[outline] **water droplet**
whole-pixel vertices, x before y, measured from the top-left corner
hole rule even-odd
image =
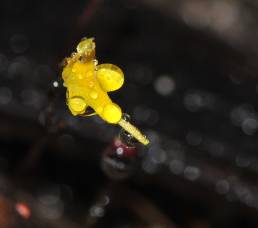
[[[56,80],[55,82],[54,80],[53,85],[55,88],[59,87],[59,84]]]
[[[39,212],[40,216],[44,217],[51,220],[55,220],[61,218],[61,217],[63,214],[64,209],[64,205],[62,201],[61,200],[57,202],[59,203],[46,205],[44,204],[38,204],[37,207],[38,207],[37,210]]]
[[[189,166],[185,168],[184,173],[185,178],[187,178],[189,180],[194,181],[200,177],[200,172],[199,168],[193,166]]]
[[[21,94],[22,101],[24,105],[32,106],[33,107],[37,109],[41,108],[45,103],[46,102],[46,98],[45,94],[44,94],[37,90],[31,89],[24,89]]]
[[[124,143],[129,146],[135,146],[135,145],[137,142],[135,138],[129,133],[123,129],[122,128],[119,134],[119,139]]]
[[[98,64],[98,60],[94,59],[93,62],[96,67]]]
[[[98,95],[98,93],[94,90],[93,89],[90,93],[90,97],[94,99],[97,99]]]
[[[102,217],[104,216],[104,212],[105,212],[104,208],[99,206],[92,206],[90,209],[90,215],[93,217]]]
[[[122,114],[122,119],[123,119],[128,122],[129,122],[131,118],[129,114],[125,113]]]
[[[58,186],[56,185],[52,185],[44,188],[44,187],[39,190],[38,197],[39,202],[43,204],[48,205],[57,203],[60,199],[60,190]]]
[[[241,126],[244,133],[248,135],[252,135],[257,131],[258,125],[258,121],[256,119],[252,118],[246,118],[243,122]]]
[[[118,147],[116,150],[116,153],[119,155],[123,155],[123,153],[124,151],[122,147]]]
[[[127,147],[122,147],[121,145],[115,146],[118,144],[113,144],[112,146],[108,147],[104,153],[103,153],[101,161],[101,165],[102,169],[107,176],[111,179],[116,180],[122,180],[130,176],[134,168],[136,160],[136,156],[132,156],[126,151]],[[128,147],[128,150],[133,150],[136,148],[132,148]]]
[[[16,79],[20,78],[20,77],[27,80],[31,73],[31,69],[32,69],[30,65],[31,65],[27,58],[23,56],[22,57],[18,57],[16,58],[9,64],[7,72],[8,73],[7,77],[11,79]],[[28,79],[31,80],[31,78]]]
[[[212,109],[214,107],[215,97],[213,94],[203,91],[194,90],[192,91],[187,92],[184,98],[184,104],[185,108],[192,112],[194,112],[198,111],[203,108],[208,108]]]
[[[204,142],[206,148],[211,155],[215,157],[219,157],[222,156],[225,150],[225,145],[221,142],[208,139]]]
[[[151,68],[150,67],[136,64],[131,64],[127,67],[126,68],[126,74],[131,75],[133,80],[138,84],[146,85],[151,83],[153,79],[153,72]]]
[[[81,41],[85,41],[83,40],[89,39],[87,37],[83,37],[82,36]]]
[[[216,185],[216,191],[220,194],[224,194],[228,193],[228,192],[230,188],[230,186],[227,180],[221,180],[217,182]]]
[[[94,85],[94,82],[93,81],[89,81],[88,84],[91,89]]]
[[[157,171],[158,167],[158,164],[154,162],[149,159],[145,159],[142,163],[142,168],[146,173],[153,174]]]
[[[71,55],[71,57],[75,57],[77,54],[76,52],[72,52]]]
[[[230,116],[232,123],[237,126],[241,126],[244,121],[245,120],[249,118],[253,118],[255,117],[255,113],[254,108],[251,104],[243,104],[241,105],[236,107],[231,111]]]
[[[161,95],[163,96],[167,96],[171,94],[175,89],[175,82],[171,76],[167,75],[162,75],[155,80],[154,85],[155,90]]]
[[[171,172],[177,175],[182,173],[184,169],[184,163],[182,161],[178,160],[173,160],[169,163],[169,167],[171,171]]]
[[[146,137],[154,144],[155,143],[160,143],[160,136],[156,131],[152,130],[148,130],[146,133]]]
[[[38,192],[38,198],[39,204],[37,204],[39,213],[44,217],[50,219],[57,219],[61,217],[63,213],[64,207],[63,201],[61,199],[61,195],[60,188],[59,186],[54,184],[49,183],[45,186],[47,187],[41,186]]]
[[[91,52],[95,49],[95,45],[94,40],[93,38],[88,38],[90,39],[85,39],[80,42],[77,46],[77,52],[80,53],[87,53]]]
[[[165,151],[156,144],[155,146],[155,144],[153,145],[149,148],[148,155],[149,153],[149,158],[155,163],[164,163],[166,161],[167,157],[167,155]]]
[[[203,105],[203,100],[200,94],[196,93],[188,93],[184,98],[184,104],[187,109],[192,112],[198,111]]]

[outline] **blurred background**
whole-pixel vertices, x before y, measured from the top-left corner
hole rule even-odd
[[[4,0],[0,4],[0,186],[0,227],[41,227],[60,228],[105,227],[124,228],[135,227],[170,228],[258,227],[258,74],[258,2],[254,0],[127,0],[120,1],[102,0],[58,1]],[[96,37],[98,63],[112,63],[121,67],[125,74],[126,82],[122,89],[111,94],[112,99],[120,105],[125,113],[130,114],[132,122],[140,128],[151,139],[151,144],[145,148],[134,144],[129,157],[124,155],[112,142],[121,132],[118,126],[108,125],[95,116],[90,118],[74,117],[68,111],[65,100],[65,89],[62,85],[60,62],[73,51],[80,40],[84,37]]]

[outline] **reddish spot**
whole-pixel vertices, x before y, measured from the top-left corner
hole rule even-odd
[[[122,156],[127,157],[132,157],[136,156],[137,152],[137,151],[136,147],[132,147],[128,146],[125,144],[119,139],[115,139],[112,146],[112,150],[115,151],[119,148],[121,148],[123,152]]]
[[[17,203],[15,206],[16,210],[23,218],[28,219],[31,215],[31,211],[29,207],[24,203]]]

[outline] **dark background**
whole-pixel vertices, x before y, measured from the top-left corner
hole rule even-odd
[[[234,227],[258,227],[258,143],[257,139],[258,119],[258,74],[258,3],[254,0],[144,0],[106,1],[102,0],[82,1],[12,1],[0,2],[0,227],[183,227],[187,228]],[[119,127],[106,124],[97,117],[85,118],[72,116],[65,105],[65,89],[62,85],[60,62],[73,51],[80,40],[85,37],[95,37],[98,63],[114,63],[124,70],[126,83],[120,90],[111,94],[112,99],[121,106],[124,112],[130,114],[132,120],[152,141],[147,148],[138,147],[138,155],[128,161],[109,154],[106,149],[119,132]],[[117,164],[125,164],[123,169],[117,169]]]

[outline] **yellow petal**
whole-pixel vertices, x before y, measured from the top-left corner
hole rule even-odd
[[[118,67],[112,64],[102,64],[97,66],[97,78],[103,90],[108,91],[106,92],[114,91],[118,89],[123,85],[124,81],[124,75],[121,69]]]
[[[83,39],[77,46],[77,52],[81,54],[84,53],[91,52],[95,50],[95,45],[94,38],[91,38],[87,39]]]
[[[87,105],[85,101],[82,97],[76,96],[77,97],[73,97],[68,100],[68,106],[73,115],[77,115],[82,114],[85,112]]]
[[[122,114],[121,109],[118,105],[114,103],[110,103],[105,106],[101,115],[102,118],[109,123],[110,123],[114,124],[119,122],[121,118]]]

